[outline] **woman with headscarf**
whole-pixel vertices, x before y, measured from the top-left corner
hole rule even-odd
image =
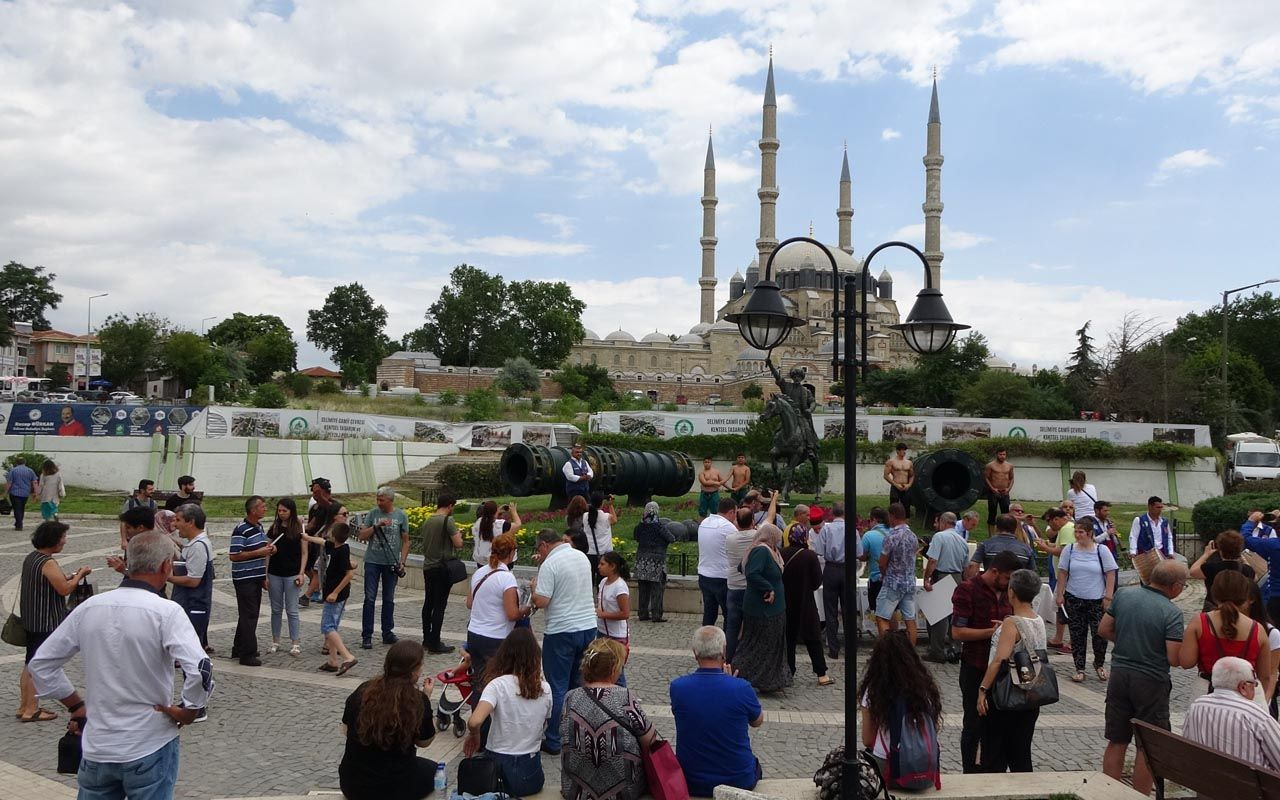
[[[786,612],[786,656],[789,673],[793,679],[796,671],[795,650],[797,643],[805,644],[819,686],[830,686],[834,681],[827,675],[827,667],[824,653],[815,593],[822,585],[822,567],[816,553],[809,548],[809,536],[807,531],[802,533],[792,532],[789,546],[782,549]]]
[[[785,657],[786,635],[786,603],[782,576],[783,562],[779,550],[783,532],[776,526],[765,522],[758,529],[752,545],[741,566],[746,577],[747,587],[743,603],[743,624],[741,640],[736,650],[733,665],[739,676],[751,683],[758,692],[774,692],[791,685],[792,679]]]
[[[642,621],[665,622],[663,603],[666,579],[666,558],[668,547],[676,538],[659,519],[660,510],[657,503],[651,501],[645,505],[641,522],[636,525],[633,535],[637,543],[637,549],[633,573],[638,585],[638,619]]]

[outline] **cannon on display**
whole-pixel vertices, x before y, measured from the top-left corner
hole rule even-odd
[[[983,467],[968,454],[958,449],[945,449],[930,453],[915,460],[914,465],[916,476],[912,499],[914,504],[928,509],[927,517],[931,519],[938,513],[949,512],[959,514],[968,509],[985,493],[986,486],[983,477]]]
[[[696,476],[694,460],[684,452],[671,451],[627,450],[597,446],[586,446],[583,453],[595,473],[590,489],[614,495],[626,495],[628,505],[641,506],[655,496],[679,497],[689,492]],[[566,507],[565,482],[562,471],[570,456],[569,448],[515,443],[505,449],[499,465],[499,476],[506,493],[520,497],[542,494],[551,494],[550,510]]]

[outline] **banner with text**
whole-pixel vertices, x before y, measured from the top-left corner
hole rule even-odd
[[[60,404],[56,403],[14,403],[0,405],[0,417],[7,435],[108,436],[146,436],[172,433],[184,435],[188,424],[199,409],[186,406],[121,405],[86,403]]]

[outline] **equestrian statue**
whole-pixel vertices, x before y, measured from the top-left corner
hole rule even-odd
[[[811,414],[816,404],[812,391],[803,383],[807,373],[803,366],[792,367],[786,380],[767,356],[766,363],[781,393],[772,393],[759,418],[763,421],[777,417],[780,421],[779,430],[775,433],[770,456],[774,472],[778,474],[778,463],[781,459],[784,466],[782,492],[783,502],[790,502],[790,489],[796,467],[807,460],[812,465],[815,482],[819,481],[819,445]],[[821,485],[815,485],[815,501],[820,497]]]

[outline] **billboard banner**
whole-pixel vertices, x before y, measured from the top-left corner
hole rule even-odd
[[[185,434],[187,424],[200,409],[184,406],[121,405],[86,403],[61,404],[12,403],[4,414],[5,433],[9,435],[108,436],[149,436],[155,434]]]

